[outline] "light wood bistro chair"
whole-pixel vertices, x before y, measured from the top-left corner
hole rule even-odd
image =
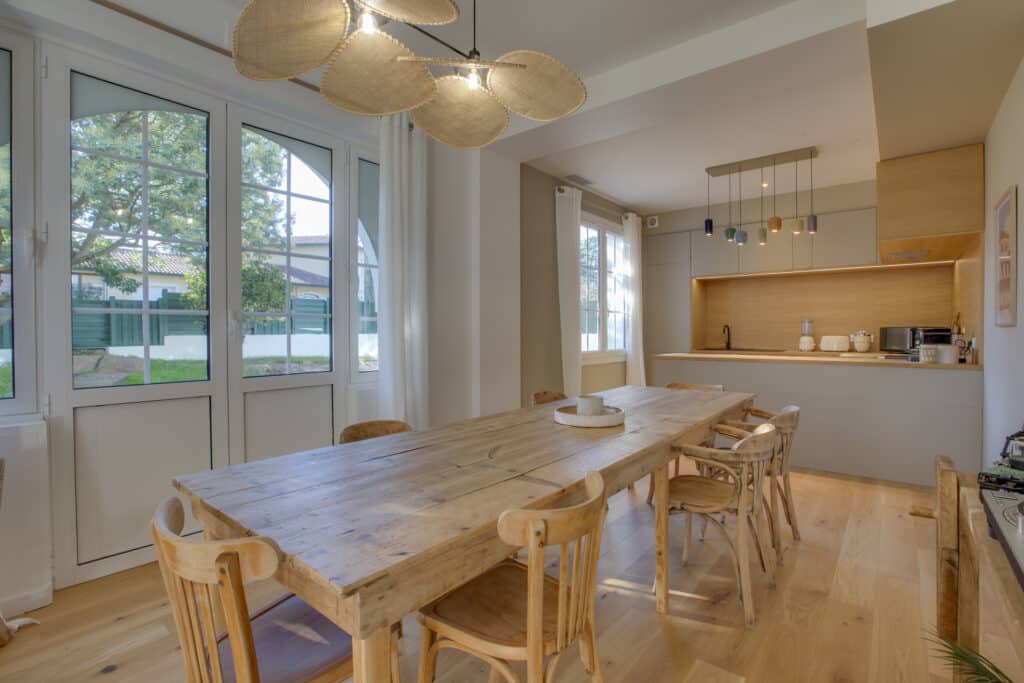
[[[532,407],[567,399],[568,398],[564,393],[551,390],[536,391],[532,396]]]
[[[353,675],[352,642],[350,636],[296,596],[288,594],[250,616],[244,584],[272,577],[278,568],[279,552],[272,540],[260,537],[221,541],[189,541],[180,536],[184,523],[184,510],[180,500],[173,497],[159,505],[150,527],[176,627],[189,683],[316,683],[341,682]],[[226,632],[218,633],[216,624],[219,617],[226,626]],[[393,644],[392,659],[397,659],[397,650]]]
[[[716,384],[682,383],[668,383],[665,388],[677,390],[709,391],[714,392],[724,392],[724,385]],[[652,473],[649,479],[649,484],[647,496],[647,505],[652,504],[654,496],[654,477]],[[680,473],[680,459],[676,457],[673,476],[678,476]],[[714,446],[714,437],[713,435],[702,445],[709,446]]]
[[[601,474],[591,471],[585,479],[586,502],[575,506],[555,509],[520,509],[504,511],[498,522],[498,534],[504,543],[529,549],[527,565],[510,559],[422,610],[420,617],[423,627],[420,654],[419,683],[433,682],[437,656],[441,649],[455,649],[477,656],[491,666],[490,682],[521,683],[508,661],[526,661],[527,683],[553,683],[561,655],[579,640],[581,660],[593,681],[603,682],[596,647],[594,611],[597,567],[608,494]],[[545,574],[545,547],[559,546],[559,577]]]
[[[775,453],[767,477],[769,488],[769,502],[772,543],[777,555],[781,558],[782,553],[780,527],[779,504],[781,498],[782,509],[795,540],[800,540],[799,526],[790,479],[791,453],[794,437],[799,426],[800,408],[794,405],[789,405],[777,412],[752,407],[748,412],[749,416],[765,420],[776,427],[778,436]],[[750,432],[757,428],[757,423],[726,420],[723,424]]]
[[[668,504],[670,514],[686,513],[699,515],[720,529],[727,542],[733,559],[747,625],[753,625],[755,618],[749,566],[749,542],[752,536],[763,565],[767,566],[768,551],[758,530],[758,514],[763,508],[763,483],[775,449],[776,429],[772,424],[762,424],[728,449],[683,445],[674,448],[715,473],[715,476],[685,475],[674,477],[669,482]],[[716,515],[723,513],[737,516],[735,544]],[[685,541],[689,544],[689,523]]]
[[[344,428],[339,437],[339,443],[344,444],[400,433],[412,431],[412,426],[402,420],[374,420],[351,424]]]

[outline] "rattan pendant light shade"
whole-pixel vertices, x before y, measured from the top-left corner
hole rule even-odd
[[[464,148],[479,148],[494,142],[509,126],[509,110],[536,121],[552,121],[572,114],[586,102],[586,87],[577,75],[554,58],[538,51],[516,50],[491,61],[483,59],[477,45],[476,0],[472,0],[473,12],[472,48],[465,52],[417,25],[447,24],[459,19],[459,9],[453,0],[249,0],[235,24],[232,56],[239,74],[255,80],[292,79],[324,66],[319,89],[323,97],[337,108],[360,115],[383,116],[409,111],[418,127],[441,143]],[[458,55],[454,57],[419,57],[392,35],[378,27],[378,15],[392,20],[388,28],[404,23]],[[456,70],[455,74],[434,78],[437,69]],[[355,16],[359,28],[348,33]]]
[[[436,96],[424,105],[414,110],[411,115],[413,122],[431,137],[445,144],[462,148],[479,148],[494,142],[507,128],[509,120],[507,109],[485,88],[472,88],[467,78],[454,74],[436,79],[438,91]]]
[[[256,80],[280,80],[297,77],[318,67],[326,61],[346,36],[351,18],[347,0],[250,0],[236,23],[233,35],[233,60],[240,75]]]
[[[435,80],[425,65],[414,61],[399,61],[400,56],[412,57],[413,53],[397,39],[382,31],[373,32],[355,31],[332,57],[321,80],[321,94],[334,106],[356,114],[379,116],[411,110],[430,100],[437,92]]]
[[[439,25],[446,24],[456,21],[459,17],[459,7],[451,0],[357,0],[359,4],[381,15],[403,23],[425,25]]]
[[[495,61],[522,64],[526,69],[493,69],[488,72],[487,87],[511,110],[527,118],[539,121],[549,121],[565,117],[579,109],[587,99],[587,93],[584,84],[573,71],[551,56],[533,50],[517,50],[501,56]]]

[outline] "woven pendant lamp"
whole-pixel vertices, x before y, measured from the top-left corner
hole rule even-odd
[[[472,86],[468,78],[457,75],[449,75],[435,80],[438,88],[437,96],[412,112],[411,116],[414,123],[435,140],[455,147],[466,148],[477,148],[485,146],[496,140],[506,129],[509,121],[508,112],[501,103],[485,88]]]
[[[426,25],[441,25],[455,22],[459,17],[459,7],[451,0],[357,0],[358,4],[387,18],[409,24]]]
[[[297,77],[318,67],[326,61],[346,36],[350,20],[349,6],[346,0],[304,0],[300,3],[290,0],[250,0],[243,10],[235,25],[232,42],[232,57],[236,68],[241,75],[254,80],[282,80]]]
[[[587,92],[583,82],[573,71],[551,56],[541,52],[530,50],[516,50],[498,57],[496,61],[525,65],[525,69],[493,69],[488,72],[487,86],[496,97],[510,110],[526,118],[538,121],[550,121],[568,116],[580,108],[586,100]]]
[[[426,65],[412,61],[401,61],[398,57],[414,55],[409,49],[394,37],[382,31],[369,32],[360,30],[353,33],[332,57],[321,79],[321,95],[334,106],[343,110],[362,115],[382,116],[410,110],[423,104],[435,96],[437,91],[435,80]]]

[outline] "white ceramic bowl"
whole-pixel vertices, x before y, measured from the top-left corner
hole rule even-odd
[[[854,336],[853,343],[855,351],[862,353],[869,351],[871,347],[871,337],[861,335],[859,336]]]

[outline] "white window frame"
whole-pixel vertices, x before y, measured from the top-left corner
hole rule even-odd
[[[350,174],[350,229],[349,242],[350,258],[349,263],[350,275],[350,295],[349,299],[350,319],[350,351],[349,355],[350,383],[355,386],[376,385],[379,375],[379,369],[375,371],[360,371],[358,358],[359,346],[358,341],[359,319],[358,292],[358,251],[357,244],[359,224],[358,208],[359,192],[359,177],[358,164],[361,159],[380,165],[379,151],[375,148],[353,145],[349,162]],[[378,309],[378,362],[379,360],[379,344],[380,312]],[[378,273],[380,268],[380,260],[378,255]]]
[[[35,258],[36,220],[35,176],[35,46],[33,40],[26,35],[0,28],[0,46],[11,53],[12,175],[12,238],[13,298],[14,398],[0,400],[0,416],[32,414],[38,412],[37,391],[35,294],[36,276]]]
[[[607,247],[606,234],[611,233],[623,238],[624,232],[622,225],[584,211],[581,215],[581,225],[598,231],[600,244],[599,249],[600,254],[599,265],[599,351],[583,351],[581,342],[581,360],[583,365],[595,365],[626,362],[626,350],[607,350],[607,278],[606,251]]]

